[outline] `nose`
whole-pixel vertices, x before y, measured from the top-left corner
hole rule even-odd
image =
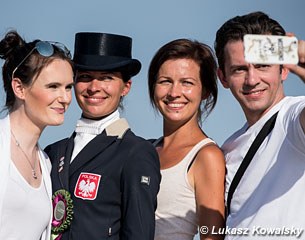
[[[250,65],[247,72],[245,79],[245,84],[249,86],[256,86],[259,82],[259,77],[254,66],[252,65]]]
[[[181,92],[182,90],[180,84],[175,83],[173,84],[172,84],[168,92],[168,96],[173,97],[171,98],[176,98],[180,96],[181,96]]]
[[[59,97],[59,102],[64,103],[70,103],[72,98],[72,94],[70,89],[70,91],[67,91],[66,89],[62,91]]]
[[[92,79],[89,84],[87,88],[89,92],[95,92],[99,91],[99,90],[101,86],[101,81],[100,81],[97,79]]]

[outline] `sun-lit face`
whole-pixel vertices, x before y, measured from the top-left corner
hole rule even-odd
[[[158,78],[156,82],[154,93],[154,100],[157,107],[163,116],[165,121],[172,122],[186,122],[193,118],[197,122],[197,118],[198,110],[202,100],[202,86],[200,78],[200,69],[197,63],[190,59],[178,59],[174,60],[168,60],[163,63],[159,69]]]
[[[245,61],[244,54],[243,41],[228,42],[225,48],[225,72],[218,71],[219,77],[224,87],[229,88],[242,107],[249,122],[252,119],[256,121],[284,97],[284,93],[282,81],[285,80],[288,74],[288,70],[285,68],[280,69],[279,65],[250,64]]]
[[[24,101],[24,108],[27,115],[35,124],[41,128],[49,125],[53,126],[62,124],[64,120],[64,114],[71,102],[72,97],[73,75],[73,71],[71,66],[66,60],[56,59],[47,66],[43,68],[41,72],[31,85],[25,88]]]
[[[101,118],[110,114],[118,108],[121,98],[122,97],[128,94],[131,86],[131,80],[124,82],[122,78],[122,74],[118,72],[85,71],[80,71],[76,73],[75,95],[78,103],[83,112],[83,114],[85,117],[94,119]]]

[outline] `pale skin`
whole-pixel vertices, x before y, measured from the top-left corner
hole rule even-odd
[[[24,152],[27,156],[33,166],[36,164],[35,168],[37,179],[34,179],[32,175],[32,169],[26,158],[20,149],[16,144],[15,139],[11,137],[11,157],[16,167],[23,177],[31,186],[36,188],[40,186],[42,177],[37,148],[37,143],[40,136],[45,127],[51,125],[55,126],[63,123],[64,118],[64,114],[68,107],[72,99],[73,71],[71,66],[67,61],[56,59],[44,68],[38,76],[34,76],[32,83],[28,86],[24,85],[19,78],[15,77],[12,81],[12,86],[16,99],[16,101],[10,114],[10,121],[11,129]]]
[[[110,114],[115,111],[118,107],[122,97],[126,96],[129,92],[131,87],[132,81],[130,80],[124,82],[122,78],[122,74],[119,72],[86,71],[78,71],[76,75],[75,94],[78,103],[85,117],[93,119],[98,119],[106,116]]]
[[[271,65],[251,64],[246,62],[244,57],[243,50],[244,52],[243,42],[241,41],[232,41],[228,43],[225,48],[225,68],[224,73],[220,68],[218,71],[218,76],[221,82],[224,87],[230,89],[232,93],[239,102],[245,114],[249,127],[255,123],[275,105],[285,97],[283,83],[287,78],[289,70],[298,76],[305,82],[305,69],[304,65],[305,61],[305,41],[299,41],[299,53],[300,65],[284,65],[280,71],[280,65]],[[300,116],[300,122],[305,134],[305,110],[303,109]]]
[[[192,60],[188,59],[177,59],[175,60],[168,60],[160,67],[156,84],[154,95],[154,99],[155,103],[163,117],[163,126],[164,138],[163,145],[157,148],[160,160],[161,170],[172,167],[179,163],[192,148],[200,141],[207,137],[201,129],[197,121],[198,109],[201,101],[207,96],[200,81],[199,68],[198,64]],[[220,149],[213,143],[202,148],[198,153],[193,164],[188,173],[188,179],[190,184],[194,189],[197,208],[197,213],[199,221],[199,226],[207,226],[209,229],[223,227],[224,221],[224,188],[225,164],[224,157]],[[223,236],[215,235],[204,235],[200,234],[200,239],[223,239]]]

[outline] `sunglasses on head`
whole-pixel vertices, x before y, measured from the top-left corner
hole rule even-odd
[[[37,51],[41,56],[48,57],[52,56],[54,53],[54,46],[56,47],[63,52],[66,57],[71,58],[71,56],[70,52],[64,44],[58,42],[44,41],[38,41],[35,45],[35,46],[24,58],[16,67],[13,71],[12,74],[12,80],[14,77],[14,75],[17,70],[25,61],[33,52],[36,48]]]

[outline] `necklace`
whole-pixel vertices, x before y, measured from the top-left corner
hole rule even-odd
[[[32,177],[35,179],[37,179],[37,175],[35,170],[36,168],[36,158],[34,162],[34,167],[32,164],[30,160],[20,145],[19,141],[16,138],[12,130],[11,129],[11,133],[15,141],[16,146],[19,148],[26,158],[32,169]],[[37,150],[37,146],[36,144],[36,148]]]

